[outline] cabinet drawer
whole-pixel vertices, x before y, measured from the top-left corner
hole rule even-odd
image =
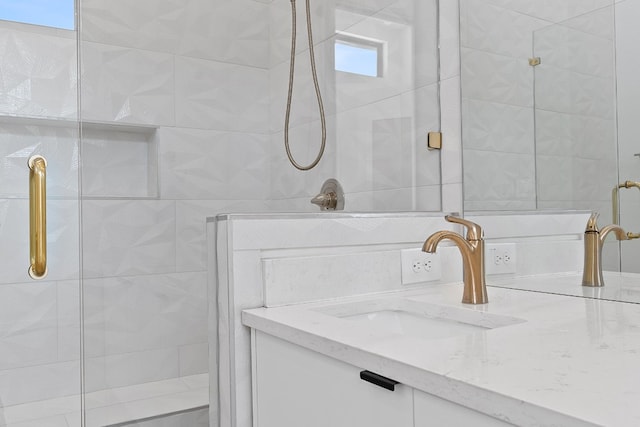
[[[398,383],[392,391],[363,380],[359,376],[363,369],[349,365],[260,332],[254,332],[254,426],[262,427],[413,427],[413,389]]]

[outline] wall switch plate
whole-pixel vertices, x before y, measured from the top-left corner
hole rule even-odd
[[[401,253],[402,285],[406,285],[423,282],[439,280],[442,276],[440,255],[436,253],[433,254],[424,252],[420,249],[403,249]]]
[[[487,275],[498,274],[512,274],[516,273],[516,243],[493,243],[491,244],[485,244],[485,271]]]

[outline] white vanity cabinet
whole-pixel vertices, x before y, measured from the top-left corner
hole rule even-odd
[[[413,427],[413,397],[411,388],[401,385],[396,386],[393,392],[360,379],[360,369],[254,330],[253,337],[254,427],[391,427]]]
[[[499,420],[401,384],[396,385],[394,392],[360,379],[361,369],[252,329],[253,387],[254,427],[414,427],[468,425],[487,427],[501,427],[509,425]]]

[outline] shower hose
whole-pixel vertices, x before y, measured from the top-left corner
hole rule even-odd
[[[287,157],[293,166],[299,170],[305,171],[314,168],[319,162],[323,156],[326,144],[326,127],[325,114],[318,81],[313,44],[310,5],[310,0],[306,0],[306,17],[310,62],[312,75],[320,116],[322,137],[321,135],[321,147],[315,159],[308,165],[301,165],[294,159],[290,149],[289,138],[289,126],[295,69],[295,57],[297,30],[296,21],[296,0],[290,0],[291,5],[292,25],[290,67],[288,93],[285,118],[284,135],[284,140]]]

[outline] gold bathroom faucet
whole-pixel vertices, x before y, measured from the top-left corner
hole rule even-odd
[[[584,258],[583,277],[582,286],[599,287],[604,286],[604,282],[602,268],[602,250],[604,242],[608,233],[613,232],[618,240],[628,240],[627,234],[618,224],[611,224],[600,229],[597,227],[597,219],[600,213],[594,212],[591,215],[587,223],[584,236]]]
[[[463,263],[463,278],[464,286],[462,302],[469,304],[484,304],[488,302],[484,270],[484,238],[482,228],[477,224],[448,214],[444,219],[449,222],[460,224],[467,228],[466,240],[459,234],[452,231],[438,231],[429,236],[424,243],[422,250],[429,253],[435,253],[437,247],[441,240],[447,239],[453,241],[461,252]]]

